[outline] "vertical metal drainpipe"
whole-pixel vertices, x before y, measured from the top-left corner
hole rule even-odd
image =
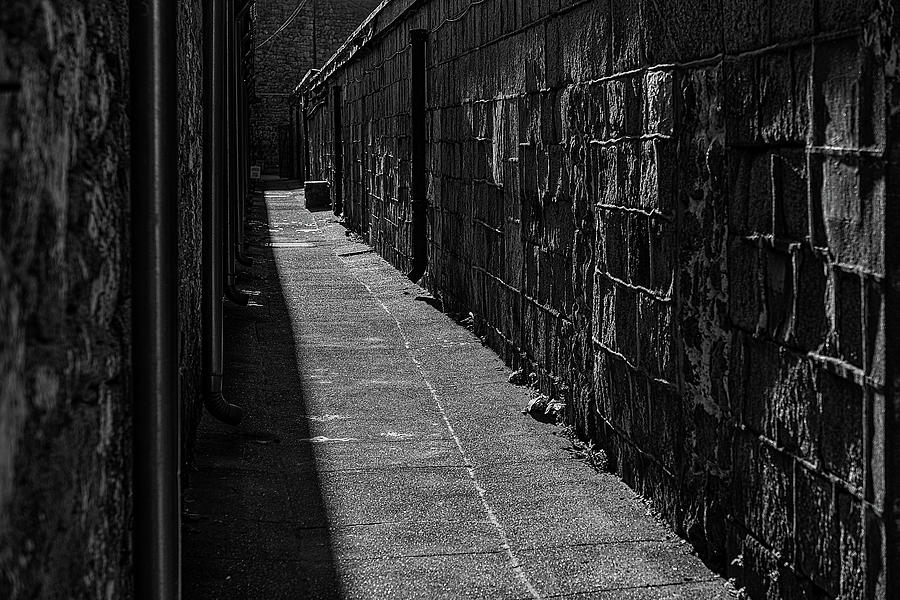
[[[407,277],[414,282],[420,280],[426,271],[428,262],[428,249],[427,212],[428,208],[426,162],[427,143],[426,106],[426,53],[427,31],[423,29],[410,30],[410,77],[409,81],[410,119],[410,147],[411,173],[410,190],[412,217],[410,236],[412,249],[412,268]]]
[[[310,176],[310,161],[309,136],[309,130],[306,112],[307,101],[305,96],[304,96],[300,113],[301,117],[302,147],[302,157],[303,163],[302,176],[302,180],[307,180]]]
[[[244,34],[246,14],[245,10],[249,3],[245,3],[234,17],[234,49],[235,53],[234,62],[236,89],[236,118],[235,125],[237,177],[236,220],[236,257],[238,262],[245,266],[252,266],[252,260],[245,253],[246,248],[245,223],[247,208],[247,199],[249,195],[246,134],[247,114],[246,82],[244,64],[244,47],[246,38]]]
[[[298,102],[295,106],[295,127],[296,153],[295,158],[296,178],[303,182],[305,178],[303,160],[303,153],[302,146],[303,142],[302,133],[302,121],[303,117],[302,104]]]
[[[178,282],[178,204],[177,187],[178,168],[176,39],[177,9],[176,0],[147,0],[130,4],[130,90],[131,152],[132,313],[133,529],[134,594],[137,599],[170,600],[180,598],[180,410],[178,392],[177,296]]]
[[[340,216],[343,211],[343,146],[342,123],[342,95],[340,86],[335,86],[332,88],[333,126],[333,184],[332,188],[333,192],[333,203],[332,208],[335,215]]]
[[[298,158],[298,125],[297,106],[292,101],[290,108],[290,166],[289,175],[291,179],[296,179],[299,177]]]
[[[223,165],[225,157],[224,138],[225,134],[224,89],[224,51],[225,19],[221,0],[203,0],[203,100],[204,110],[203,135],[202,278],[202,336],[203,398],[205,407],[216,418],[228,424],[236,425],[242,420],[242,409],[226,401],[223,394],[223,272],[223,219],[222,203],[225,198]]]
[[[236,304],[245,305],[249,302],[249,296],[238,288],[235,282],[237,238],[238,200],[239,194],[237,176],[238,163],[237,156],[237,140],[238,114],[237,101],[240,82],[236,77],[238,70],[235,65],[239,57],[237,49],[235,0],[222,0],[225,21],[224,38],[225,94],[226,117],[225,134],[226,143],[225,178],[225,244],[225,258],[224,262],[225,276],[224,292],[227,298]]]

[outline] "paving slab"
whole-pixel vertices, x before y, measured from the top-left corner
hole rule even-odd
[[[644,503],[614,475],[597,472],[580,458],[564,429],[533,420],[521,412],[532,393],[507,382],[511,371],[469,331],[440,310],[440,305],[352,235],[327,211],[307,212],[301,190],[278,189],[255,203],[248,227],[254,266],[240,272],[239,284],[252,295],[248,307],[226,306],[226,397],[246,409],[243,424],[230,428],[204,415],[184,496],[183,563],[185,598],[340,598],[345,599],[492,598],[729,598],[723,581],[709,571],[686,544],[650,515]]]

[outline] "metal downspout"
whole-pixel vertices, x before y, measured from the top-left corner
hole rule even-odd
[[[224,237],[225,253],[224,267],[225,271],[225,296],[234,303],[240,305],[247,305],[250,297],[236,286],[236,260],[238,200],[239,192],[237,188],[237,138],[236,134],[237,124],[237,96],[238,82],[235,77],[237,71],[234,65],[238,55],[236,51],[235,0],[223,0],[225,26],[223,50],[225,71],[225,94],[226,117],[225,136],[226,144],[224,201],[225,205],[225,233]]]
[[[176,41],[177,37],[177,4],[175,0],[148,0],[130,5],[130,69],[132,290],[133,523],[134,596],[140,600],[171,600],[180,598],[180,428],[177,295],[178,289],[178,166]]]
[[[342,119],[342,94],[340,85],[332,87],[332,94],[333,154],[334,158],[333,169],[333,183],[332,187],[333,193],[333,213],[337,216],[341,216],[343,209],[343,142]]]
[[[309,136],[309,129],[306,112],[307,106],[307,99],[305,95],[302,100],[301,117],[302,147],[302,155],[303,167],[301,180],[306,182],[310,177],[310,161]]]
[[[248,120],[247,115],[246,81],[244,63],[244,47],[246,43],[246,37],[244,31],[247,14],[243,8],[235,15],[234,26],[235,53],[234,60],[236,91],[236,117],[235,124],[237,173],[237,189],[238,193],[236,201],[237,212],[236,225],[236,258],[239,263],[248,267],[252,266],[253,261],[246,253],[246,245],[245,224],[249,194],[246,133]]]
[[[225,155],[224,140],[225,117],[223,104],[224,92],[224,51],[225,20],[221,0],[204,0],[203,9],[204,24],[203,35],[203,101],[205,109],[203,127],[203,183],[202,258],[203,285],[202,289],[203,365],[203,402],[209,413],[219,420],[235,426],[242,420],[243,412],[241,408],[226,401],[223,394],[223,261],[224,248],[222,237],[224,221],[221,203],[224,197],[224,178],[223,167]]]
[[[426,100],[426,51],[427,31],[422,29],[410,30],[410,43],[411,49],[409,89],[410,107],[410,143],[411,175],[410,190],[412,217],[410,236],[412,249],[412,268],[407,277],[414,282],[419,281],[426,272],[428,263],[428,236],[427,225],[428,213],[426,158],[427,147]]]

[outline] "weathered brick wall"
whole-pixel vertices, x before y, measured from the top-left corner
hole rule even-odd
[[[131,483],[129,237],[128,6],[120,2],[42,2],[24,0],[5,4],[0,14],[0,136],[0,598],[130,598]],[[180,367],[186,445],[190,442],[198,413],[199,362],[201,101],[199,0],[184,0],[179,7],[180,245],[179,251]],[[7,90],[6,82],[19,82],[19,90]]]
[[[282,170],[282,149],[281,138],[290,123],[289,97],[300,78],[310,69],[327,59],[378,4],[381,0],[307,0],[297,14],[282,32],[254,52],[256,97],[251,109],[251,163],[261,165],[264,173],[276,175]],[[260,45],[288,20],[298,6],[298,0],[257,0],[254,9],[254,36],[256,45]]]
[[[369,235],[370,244],[401,270],[409,267],[408,29],[429,29],[429,286],[450,308],[473,311],[486,339],[511,363],[536,370],[543,388],[567,400],[567,417],[579,432],[605,446],[618,473],[656,507],[716,567],[758,597],[886,597],[888,572],[900,572],[890,469],[900,447],[892,444],[896,424],[885,323],[891,279],[888,218],[888,164],[897,158],[886,129],[896,86],[896,19],[889,2],[796,2],[684,0],[662,4],[644,1],[394,1],[349,50],[331,60],[311,83],[310,98],[342,85],[345,210],[351,226]],[[313,177],[333,179],[330,105],[309,120]]]

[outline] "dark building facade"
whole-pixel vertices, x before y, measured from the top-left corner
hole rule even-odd
[[[426,284],[450,311],[472,311],[481,335],[511,363],[537,372],[541,387],[566,401],[567,418],[580,434],[605,447],[614,469],[657,508],[709,563],[758,598],[892,598],[900,594],[898,519],[897,356],[887,341],[896,335],[898,243],[898,16],[891,2],[681,0],[674,2],[584,0],[458,2],[390,0],[303,88],[311,179],[329,179],[346,221],[398,269],[415,271],[417,246],[427,247]],[[414,79],[427,79],[427,100],[417,124]],[[417,57],[416,36],[426,39],[424,53]],[[427,157],[417,166],[416,147]]]
[[[287,167],[284,158],[288,147],[287,132],[290,121],[290,95],[300,78],[310,69],[327,59],[377,5],[381,0],[257,0],[254,6],[254,62],[256,66],[255,95],[251,109],[252,163],[261,167],[263,173],[271,175],[284,174]]]
[[[132,596],[132,356],[132,277],[130,189],[131,133],[129,119],[129,9],[127,3],[101,0],[63,2],[7,1],[0,12],[0,299],[0,598],[127,598]],[[178,149],[178,279],[178,383],[183,429],[184,457],[187,461],[200,407],[201,118],[202,114],[201,0],[183,0],[178,3]]]

